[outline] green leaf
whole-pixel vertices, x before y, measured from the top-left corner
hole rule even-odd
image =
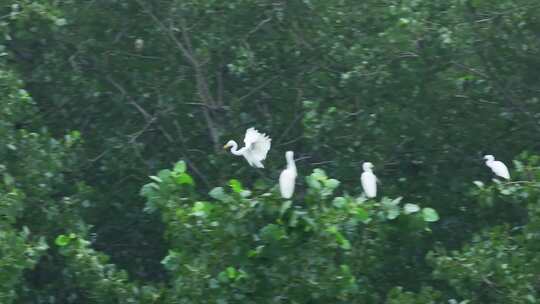
[[[69,236],[63,235],[58,235],[55,240],[55,244],[60,247],[62,247],[66,246],[70,243],[71,239]]]
[[[482,188],[484,187],[484,183],[480,181],[475,181],[473,182],[478,188]]]
[[[396,205],[398,205],[401,201],[403,197],[398,197],[394,199],[391,201],[391,204]]]
[[[199,201],[197,201],[192,208],[192,212],[189,214],[198,217],[205,217],[209,214],[211,207],[211,205],[207,203]]]
[[[326,187],[332,190],[336,189],[339,185],[340,183],[338,180],[334,179],[326,179],[328,180],[324,180],[323,182],[325,186]]]
[[[338,231],[338,230],[337,226],[334,225],[329,227],[325,230],[328,232],[332,234],[336,234]]]
[[[337,208],[342,208],[346,206],[347,200],[343,197],[335,197],[332,202],[332,205],[336,207]]]
[[[243,189],[242,185],[240,181],[236,179],[231,179],[229,182],[229,184],[234,193],[238,193],[240,194],[243,190]]]
[[[162,183],[163,182],[162,179],[156,176],[150,176],[148,177],[158,183]]]
[[[356,216],[359,220],[363,222],[369,219],[369,213],[364,209],[360,207],[359,207],[355,209]]]
[[[223,271],[218,274],[218,281],[224,283],[228,282],[229,280],[229,279],[226,272],[224,271]]]
[[[425,221],[428,222],[435,222],[439,220],[439,216],[435,209],[429,208],[423,208],[422,211],[422,215]]]
[[[186,165],[184,161],[178,161],[175,165],[173,170],[177,173],[184,173],[186,170]]]
[[[4,183],[5,185],[10,186],[14,184],[14,179],[10,174],[6,173],[3,174]]]
[[[276,241],[282,239],[286,237],[286,233],[282,227],[276,224],[268,224],[260,230],[260,238],[266,241]]]
[[[345,250],[350,250],[352,248],[349,240],[345,239],[344,239],[342,243],[340,245],[341,248]]]
[[[311,175],[314,179],[319,181],[323,181],[327,180],[327,176],[324,170],[316,168],[317,169],[314,169],[312,174]]]
[[[321,189],[322,185],[321,184],[317,179],[312,176],[307,176],[306,178],[306,182],[310,188],[317,189]]]
[[[255,257],[259,256],[262,251],[263,250],[265,246],[263,245],[259,245],[261,246],[258,246],[254,249],[248,251],[248,257]]]
[[[404,213],[407,214],[411,214],[419,211],[420,209],[419,205],[408,203],[404,205]]]
[[[288,201],[285,201],[282,205],[280,209],[280,216],[281,216],[291,207],[292,203],[292,201],[290,200],[286,200]]]
[[[166,169],[164,170],[159,171],[158,176],[158,178],[162,181],[168,179],[171,175],[172,172],[170,170]]]
[[[244,190],[240,192],[240,196],[244,198],[245,198],[249,197],[252,193],[252,192],[248,190]]]
[[[225,201],[227,198],[227,196],[223,188],[221,187],[216,187],[209,192],[210,197],[220,201]]]
[[[386,217],[388,220],[392,220],[398,217],[400,213],[400,211],[399,207],[395,206],[391,206],[393,207],[388,208],[387,212]]]
[[[177,251],[169,250],[168,254],[166,257],[162,259],[161,263],[164,267],[167,270],[172,271],[176,271],[179,267],[182,264],[178,263],[180,262],[180,255]]]
[[[293,211],[289,219],[289,224],[287,224],[291,227],[296,227],[296,226],[298,223],[299,216],[299,212],[297,211]]]
[[[388,220],[392,220],[398,217],[400,213],[399,201],[400,202],[401,201],[401,197],[395,198],[397,199],[391,200],[387,197],[383,197],[381,204],[385,212],[385,216]]]
[[[335,225],[327,228],[326,231],[334,236],[337,244],[343,249],[345,250],[349,250],[351,249],[351,245],[349,241],[343,235]]]
[[[155,183],[148,183],[143,186],[140,191],[140,195],[146,197],[148,200],[156,191],[154,190],[159,190],[159,186]]]
[[[183,172],[179,174],[176,179],[176,182],[181,185],[184,184],[190,185],[194,185],[194,182],[191,176],[188,174],[184,172]]]
[[[230,266],[226,268],[226,273],[229,279],[233,279],[237,276],[237,272],[235,268]]]

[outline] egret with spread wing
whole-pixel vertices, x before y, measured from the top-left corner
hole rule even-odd
[[[484,158],[486,160],[485,164],[489,167],[490,167],[494,174],[505,179],[509,180],[510,178],[509,170],[508,169],[504,163],[500,161],[495,161],[495,159],[493,155],[485,155]]]
[[[294,192],[295,185],[295,181],[297,176],[297,171],[294,159],[294,155],[293,151],[287,151],[285,155],[287,163],[287,167],[281,173],[279,179],[280,192],[282,197],[287,199],[291,198]]]
[[[254,127],[247,129],[246,134],[244,139],[245,147],[238,149],[238,144],[233,140],[228,141],[224,148],[226,149],[231,147],[231,153],[239,156],[243,156],[252,167],[264,168],[262,162],[266,157],[271,145],[271,140],[265,133],[259,133]]]

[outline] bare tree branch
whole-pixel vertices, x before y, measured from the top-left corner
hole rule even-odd
[[[240,97],[237,101],[240,102],[256,93],[268,85],[279,77],[280,76],[275,76],[267,80],[258,86],[249,91],[248,93]]]
[[[203,64],[197,59],[194,53],[190,38],[188,34],[188,30],[183,19],[180,23],[180,31],[182,35],[183,42],[177,38],[172,27],[168,27],[149,9],[145,5],[142,0],[137,0],[137,2],[151,18],[154,22],[169,38],[177,47],[180,51],[184,59],[188,61],[188,62],[194,70],[197,92],[202,102],[208,105],[208,107],[203,107],[202,112],[208,128],[209,134],[216,152],[220,150],[220,138],[215,121],[213,120],[211,112],[211,107],[215,105],[215,101],[210,92],[208,82],[203,68]]]

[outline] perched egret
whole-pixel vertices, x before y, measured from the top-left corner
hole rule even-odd
[[[295,180],[297,176],[297,171],[294,159],[294,155],[293,151],[288,151],[284,154],[287,162],[287,167],[281,173],[279,179],[280,192],[282,197],[287,199],[291,198],[294,192],[295,184]]]
[[[238,150],[238,144],[233,140],[228,141],[224,148],[225,149],[231,147],[231,153],[239,156],[243,156],[252,167],[264,168],[262,162],[266,157],[271,145],[271,139],[263,133],[259,133],[254,127],[247,129],[244,140],[245,145],[246,146]]]
[[[485,155],[484,158],[486,160],[485,164],[489,167],[490,167],[494,174],[505,179],[509,180],[510,178],[509,170],[508,169],[504,163],[500,161],[495,161],[495,159],[493,155]]]
[[[364,162],[362,166],[364,171],[361,176],[361,182],[363,189],[365,193],[368,198],[372,198],[376,197],[377,191],[376,185],[377,179],[375,175],[373,174],[372,170],[374,167],[372,163],[368,162]]]

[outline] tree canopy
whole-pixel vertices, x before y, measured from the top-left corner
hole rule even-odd
[[[92,0],[8,0],[0,3],[0,303],[471,303],[537,303],[540,299],[540,92],[540,3],[535,0],[407,0],[305,0],[301,1],[231,0]],[[221,148],[230,138],[240,142],[249,126],[271,135],[272,145],[263,169],[256,169]],[[276,184],[288,150],[294,151],[298,175],[295,195],[289,200],[281,199]],[[360,188],[361,164],[370,160],[380,181],[378,198],[367,199]],[[511,181],[496,179],[481,157],[491,153],[510,168]]]

